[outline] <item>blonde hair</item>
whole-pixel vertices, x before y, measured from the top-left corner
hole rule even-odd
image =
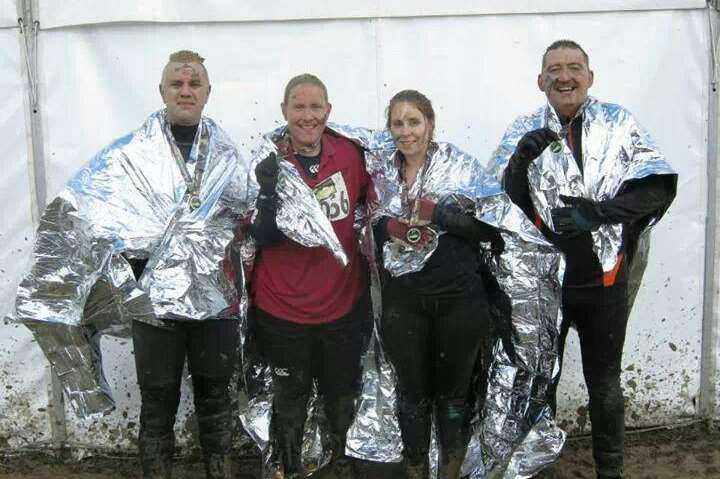
[[[205,59],[201,55],[196,52],[189,50],[179,50],[174,52],[169,55],[169,62],[188,63],[198,63],[202,65]]]
[[[201,66],[209,83],[209,75],[204,63],[205,59],[196,52],[189,50],[178,50],[169,55],[168,63],[165,66],[161,74],[161,94],[162,92],[162,83],[168,68],[171,63],[196,63]]]
[[[325,101],[328,102],[328,95],[326,86],[317,76],[307,73],[303,73],[290,79],[285,88],[284,92],[283,103],[287,104],[291,90],[297,86],[303,84],[310,84],[318,87],[322,90]]]

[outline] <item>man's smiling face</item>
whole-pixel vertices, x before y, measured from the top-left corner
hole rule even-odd
[[[579,108],[587,98],[588,89],[592,86],[594,77],[593,73],[589,68],[587,60],[581,50],[570,48],[558,48],[547,52],[544,59],[542,72],[538,76],[538,86],[546,95],[550,103],[559,115],[566,118],[573,117]]]

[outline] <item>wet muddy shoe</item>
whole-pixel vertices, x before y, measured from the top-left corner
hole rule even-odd
[[[204,457],[205,470],[207,479],[231,479],[231,466],[229,458],[222,454],[210,454]]]
[[[174,448],[174,437],[170,435],[157,438],[148,438],[142,435],[139,439],[139,451],[143,475],[143,479],[172,479],[172,475]]]
[[[427,462],[419,463],[412,463],[406,462],[405,465],[406,479],[429,479],[429,466]]]
[[[354,465],[354,460],[344,457],[346,458],[341,458],[331,461],[327,466],[320,469],[311,476],[312,479],[354,479],[357,477]]]
[[[464,451],[462,453],[454,454],[450,454],[448,462],[445,464],[441,464],[439,470],[439,479],[461,479],[460,473],[462,464],[465,456]]]
[[[143,461],[142,465],[143,475],[143,479],[172,479],[172,462],[159,458],[154,461]]]
[[[270,466],[269,477],[271,479],[301,479],[307,476],[303,474],[298,472],[294,472],[285,473],[283,466],[279,465]]]

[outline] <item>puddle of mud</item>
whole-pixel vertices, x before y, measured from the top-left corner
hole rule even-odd
[[[701,424],[691,426],[640,433],[629,432],[626,436],[626,479],[675,479],[680,478],[703,479],[720,479],[720,429],[717,424],[711,428]],[[93,456],[78,462],[64,462],[44,453],[0,455],[0,479],[131,479],[140,478],[137,456]],[[567,443],[559,462],[536,477],[544,479],[595,479],[589,438],[570,438]],[[233,473],[234,479],[259,479],[259,459],[248,454],[246,450],[234,456]],[[370,479],[396,479],[404,476],[397,465],[362,463],[360,467],[360,477]],[[204,474],[199,455],[196,453],[188,457],[178,458],[174,479],[203,478]]]

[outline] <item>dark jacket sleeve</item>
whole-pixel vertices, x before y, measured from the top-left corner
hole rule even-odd
[[[257,214],[255,219],[250,225],[249,230],[259,247],[274,245],[282,241],[285,236],[277,227],[276,218],[277,207],[275,198],[273,198],[262,195],[257,198]]]
[[[386,227],[389,217],[381,217],[375,224],[373,227],[373,234],[376,246],[380,250],[382,250],[382,247],[389,238]]]
[[[535,214],[529,190],[529,183],[527,175],[527,168],[519,168],[514,165],[518,164],[511,158],[503,174],[503,187],[513,203],[520,207],[530,220],[534,222]]]
[[[652,175],[627,182],[621,193],[612,199],[600,202],[599,206],[605,223],[633,223],[649,216],[661,215],[669,206],[675,197],[677,176],[673,175]]]
[[[450,213],[439,214],[438,225],[450,234],[460,237],[473,243],[477,243],[481,241],[496,241],[501,237],[495,228],[468,215],[463,213]]]

